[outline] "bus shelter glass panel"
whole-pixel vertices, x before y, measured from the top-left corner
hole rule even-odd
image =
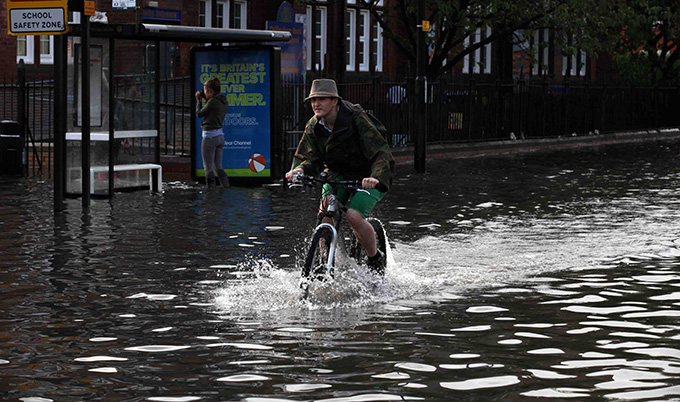
[[[148,69],[147,53],[148,43],[139,41],[117,41],[115,54],[125,55],[125,59],[116,59],[113,64],[115,70],[113,81],[109,56],[109,40],[92,38],[90,52],[90,189],[92,194],[109,196],[109,147],[112,147],[114,191],[149,187],[151,183],[145,165],[156,163],[156,142],[157,132],[155,128],[155,85],[153,72]],[[81,55],[80,38],[70,37],[68,41],[68,91],[66,147],[66,193],[71,195],[82,194],[82,105],[80,93],[82,84],[81,73]],[[111,125],[114,133],[113,142],[109,141]],[[113,91],[113,102],[110,106],[110,91]]]

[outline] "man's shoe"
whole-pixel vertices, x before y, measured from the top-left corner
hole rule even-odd
[[[223,188],[229,188],[230,186],[229,179],[227,176],[223,176],[218,178],[219,182]]]
[[[215,186],[215,178],[206,178],[206,184],[207,188],[214,188]]]
[[[383,276],[385,272],[386,262],[386,255],[379,250],[373,257],[368,257],[366,263],[370,271],[377,275]]]

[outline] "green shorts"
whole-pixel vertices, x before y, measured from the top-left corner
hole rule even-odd
[[[362,217],[367,218],[371,211],[380,200],[385,196],[386,192],[381,192],[376,189],[364,190],[364,189],[356,191],[348,204],[347,204],[351,191],[348,191],[345,187],[338,186],[337,201],[349,209],[353,209],[360,213]],[[330,184],[324,184],[322,191],[322,198],[332,194],[332,188]],[[340,181],[345,180],[339,177],[335,179]]]

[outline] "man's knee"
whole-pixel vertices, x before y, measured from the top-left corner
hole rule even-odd
[[[361,213],[353,209],[348,209],[346,214],[347,218],[348,221],[353,228],[360,224],[365,220],[361,214]]]

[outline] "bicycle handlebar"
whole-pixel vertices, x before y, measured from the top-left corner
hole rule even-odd
[[[333,180],[329,180],[326,176],[319,177],[301,174],[299,174],[294,176],[292,182],[291,187],[302,186],[313,186],[317,183],[325,184],[329,184],[332,186],[343,186],[351,190],[358,190],[362,188],[362,184],[360,180],[339,181]]]

